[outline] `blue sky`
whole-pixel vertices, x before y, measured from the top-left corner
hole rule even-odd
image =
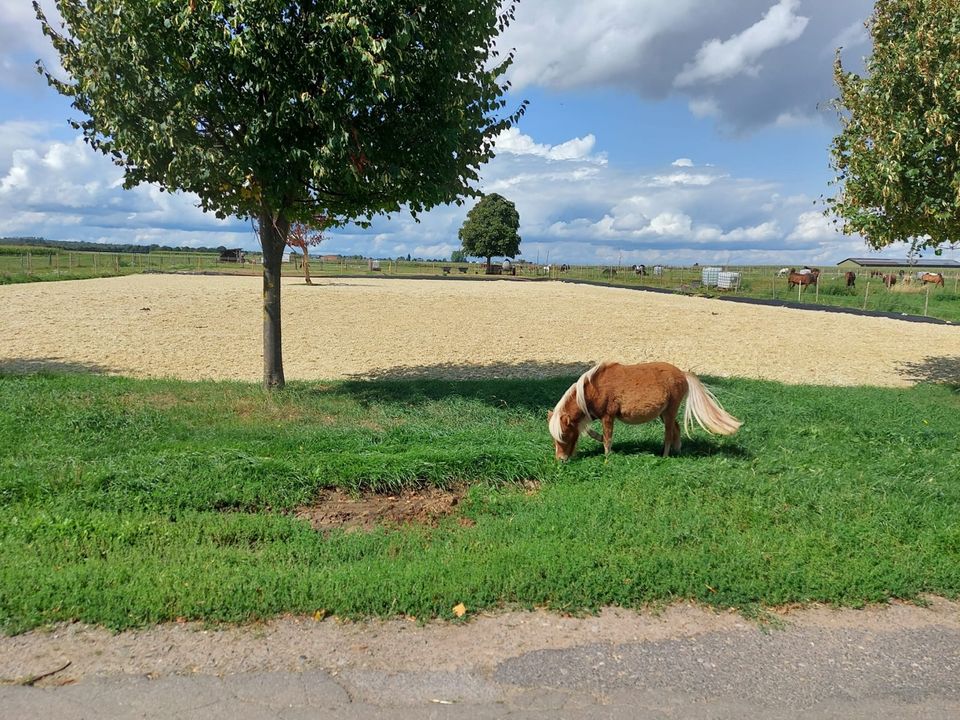
[[[516,20],[499,42],[503,48],[515,48],[510,108],[527,98],[531,106],[517,127],[497,140],[498,156],[482,170],[481,191],[500,193],[516,203],[521,219],[521,255],[530,260],[576,263],[829,264],[848,256],[870,255],[861,238],[840,235],[822,214],[821,196],[831,192],[828,146],[837,129],[835,115],[825,104],[833,97],[832,64],[836,48],[842,45],[845,65],[857,67],[870,48],[863,24],[873,5],[864,0],[520,0]],[[123,191],[120,170],[81,142],[66,120],[77,115],[33,70],[34,59],[55,62],[27,0],[0,0],[0,235],[36,235],[55,239],[257,248],[250,223],[204,216],[191,196],[163,193],[151,185]],[[447,257],[458,246],[457,232],[471,204],[433,209],[417,223],[404,215],[378,219],[369,229],[349,227],[328,233],[322,252],[382,256]],[[884,254],[904,255],[901,247]]]

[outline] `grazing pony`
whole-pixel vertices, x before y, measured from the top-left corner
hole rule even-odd
[[[791,269],[788,275],[788,288],[792,288],[798,285],[803,286],[807,286],[811,284],[816,284],[820,273],[819,269],[812,269],[804,268],[804,271],[798,272]]]
[[[692,419],[711,434],[732,435],[742,424],[722,408],[712,394],[693,373],[681,371],[671,364],[660,362],[631,365],[603,362],[584,373],[563,395],[553,410],[548,412],[548,426],[555,445],[555,455],[558,460],[568,460],[573,454],[581,434],[585,432],[604,446],[605,456],[611,451],[614,420],[618,419],[629,424],[639,424],[661,417],[665,428],[663,457],[668,457],[671,449],[680,451],[681,438],[677,415],[680,405],[686,397],[684,428],[689,436]],[[590,428],[591,422],[601,419],[603,432],[602,437]]]
[[[898,275],[891,273],[882,275],[883,283],[888,289],[895,285],[897,281]]]
[[[846,271],[844,277],[845,277],[846,287],[850,288],[851,287],[855,287],[856,273],[852,271]]]
[[[929,273],[923,272],[919,279],[923,282],[924,286],[929,283],[936,285],[944,286],[944,279],[942,273]]]

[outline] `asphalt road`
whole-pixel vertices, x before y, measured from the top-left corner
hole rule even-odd
[[[421,658],[419,667],[367,667],[361,652],[350,661],[332,669],[264,670],[225,673],[90,673],[61,685],[55,674],[34,684],[0,684],[0,714],[4,719],[201,718],[205,720],[332,718],[418,719],[423,718],[628,718],[632,719],[661,718],[824,718],[849,719],[914,718],[927,720],[960,718],[960,627],[952,613],[943,619],[902,627],[876,623],[763,627],[749,624],[650,640],[602,641],[558,649],[532,649],[510,656],[508,652],[490,662],[468,656],[460,669],[442,669]]]

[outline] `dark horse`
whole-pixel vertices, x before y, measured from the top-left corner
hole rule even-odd
[[[788,277],[788,287],[791,289],[796,286],[806,286],[812,284],[816,284],[820,273],[819,269],[804,269],[808,272],[797,272],[791,268]]]
[[[852,271],[846,271],[844,277],[845,277],[846,287],[855,287],[856,273]]]
[[[573,454],[581,434],[585,433],[603,444],[605,455],[611,451],[614,420],[638,425],[661,417],[665,428],[663,457],[681,448],[681,435],[677,415],[680,405],[685,400],[684,427],[688,434],[693,420],[710,433],[728,435],[735,433],[742,423],[725,411],[712,394],[693,373],[682,371],[671,364],[660,362],[631,365],[603,362],[584,373],[562,396],[553,411],[548,412],[548,426],[555,445],[555,457],[560,460],[568,460]],[[603,435],[597,433],[589,427],[596,420],[601,420]]]

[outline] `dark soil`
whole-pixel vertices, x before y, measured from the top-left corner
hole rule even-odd
[[[466,492],[465,486],[449,489],[430,488],[415,490],[407,490],[394,494],[381,494],[370,492],[354,494],[338,489],[324,490],[315,503],[297,508],[294,512],[295,517],[309,522],[316,530],[325,531],[336,529],[370,531],[379,525],[421,524],[435,527],[441,517],[453,515]],[[460,518],[465,525],[473,522],[467,518]]]

